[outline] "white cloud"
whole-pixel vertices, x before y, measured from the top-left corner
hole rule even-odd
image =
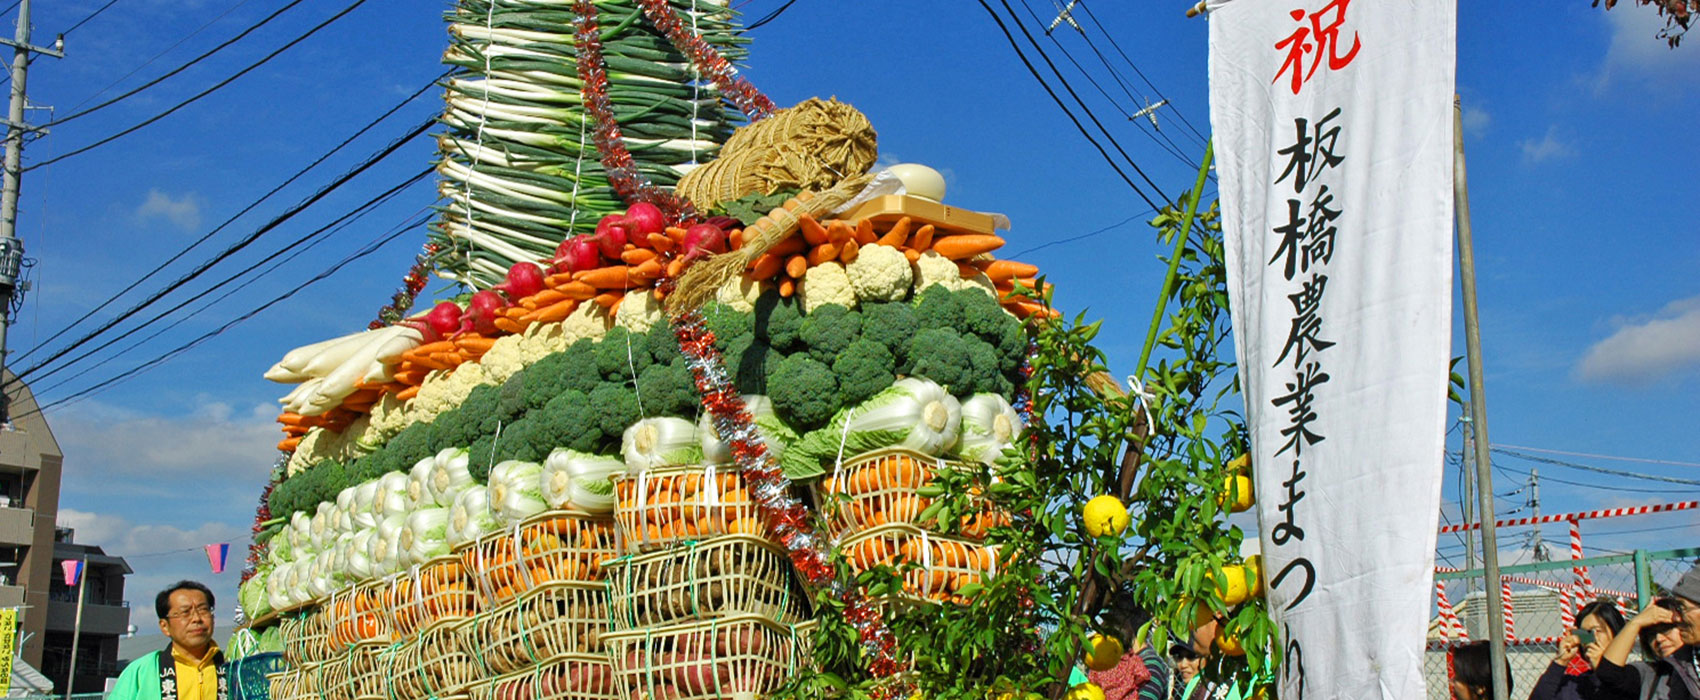
[[[146,201],[134,212],[137,218],[144,221],[157,218],[163,219],[184,230],[193,230],[199,228],[201,221],[201,198],[193,192],[186,193],[176,199],[158,189],[150,189]]]
[[[134,572],[125,582],[125,596],[132,603],[131,623],[144,633],[155,630],[156,614],[152,607],[153,595],[178,580],[189,579],[205,582],[214,592],[220,621],[229,621],[235,610],[237,585],[251,539],[247,529],[223,522],[205,522],[189,529],[157,523],[135,523],[121,516],[61,508],[57,517],[58,526],[74,528],[76,543],[100,546],[107,554],[124,557]],[[231,545],[224,573],[213,574],[203,549],[206,544],[227,543]]]
[[[1463,105],[1462,121],[1466,133],[1473,136],[1481,136],[1487,131],[1492,119],[1490,113],[1482,107],[1467,103]]]
[[[1548,128],[1543,138],[1537,141],[1532,139],[1525,139],[1519,143],[1523,153],[1523,159],[1526,164],[1539,163],[1556,158],[1569,156],[1574,154],[1574,149],[1559,139],[1556,124]]]
[[[1700,295],[1671,302],[1658,312],[1646,317],[1613,319],[1617,329],[1613,334],[1591,346],[1576,368],[1577,376],[1587,381],[1642,386],[1700,368]]]
[[[1597,94],[1625,79],[1639,80],[1655,84],[1663,90],[1689,88],[1694,69],[1700,68],[1700,56],[1689,46],[1672,49],[1660,35],[1666,21],[1652,7],[1623,2],[1616,8],[1604,14],[1611,36],[1604,62],[1592,81]],[[1697,36],[1685,37],[1691,45]]]
[[[271,452],[280,435],[271,417],[277,409],[261,404],[250,410],[238,410],[227,403],[208,400],[189,414],[175,415],[137,412],[91,401],[65,408],[53,416],[53,428],[69,465],[79,465],[82,470],[98,469],[104,474],[144,475],[156,481],[187,476],[228,475],[248,470],[261,471],[268,465],[256,464]]]

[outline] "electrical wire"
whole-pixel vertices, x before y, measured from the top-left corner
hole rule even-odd
[[[402,187],[394,188],[379,200],[367,204],[288,245],[245,270],[233,276],[244,280],[241,284],[184,315],[164,327],[68,377],[41,389],[38,393],[47,393],[121,357],[125,357],[138,348],[189,320],[195,318],[212,307],[266,277],[289,262],[305,254],[404,192],[407,185],[414,184],[424,178],[422,174],[404,182]],[[256,274],[247,274],[268,260],[272,264]],[[215,286],[190,300],[192,302],[219,287]],[[293,248],[292,252],[281,257],[277,255]],[[410,218],[422,212],[414,212]],[[421,210],[430,209],[429,204]]]
[[[1084,113],[1140,178],[1164,201],[1173,201],[1144,171],[1126,151],[1074,89],[1041,46],[1023,24],[1019,22],[1008,0],[1000,0],[1000,4],[1004,7],[1028,43],[1045,63],[1065,90]],[[1154,209],[1158,206],[1154,203],[1148,202]]]
[[[1695,486],[1700,486],[1700,480],[1644,474],[1576,463],[1550,458],[1531,455],[1500,447],[1490,447],[1491,451],[1520,459],[1551,465],[1627,478]]]
[[[51,121],[39,128],[45,128],[60,125],[90,114],[135,95],[164,81],[184,71],[248,36],[292,8],[305,0],[294,0],[229,39],[172,70],[129,91],[87,109],[78,111],[73,107],[73,112],[65,117]]]
[[[143,301],[43,360],[16,374],[13,380],[20,380],[79,347],[194,279],[211,267],[228,258],[340,187],[398,150],[409,141],[427,131],[436,121],[434,117],[427,119],[410,131],[309,197],[273,219],[247,236],[147,298]]]
[[[88,22],[97,17],[115,4],[119,0],[109,0],[106,4],[96,10],[92,13],[62,32],[61,35],[67,36]]]
[[[747,32],[758,28],[772,21],[778,17],[798,1],[796,0],[787,0],[785,3],[765,16],[746,26],[742,31]]]
[[[25,172],[68,158],[82,154],[135,132],[152,124],[226,86],[312,36],[365,3],[368,0],[357,0],[333,16],[236,73],[193,96],[176,104],[160,113],[128,128],[83,147],[42,162],[37,163],[23,169]]]
[[[41,406],[14,419],[26,417],[62,405],[76,401],[109,388],[168,361],[243,322],[248,320],[305,289],[335,274],[348,264],[370,255],[406,233],[408,227],[399,227],[392,233],[382,235],[361,249],[337,262],[300,285],[290,289],[255,308],[196,338],[131,369],[63,398]],[[435,169],[427,169],[394,190],[404,187],[419,179],[428,175]]]
[[[79,317],[44,341],[36,344],[11,362],[19,362],[101,311],[199,246],[306,174],[435,86],[439,80],[449,75],[452,70],[443,73],[371,121],[263,195],[240,210],[194,242]]]
[[[1088,140],[1123,181],[1154,211],[1161,207],[1127,176],[1119,165],[1088,131],[1075,115],[1065,105],[1061,99],[1040,74],[1016,42],[1003,20],[985,0],[977,0],[984,10],[990,15],[1005,37],[1007,42],[1016,53],[1018,58],[1034,78],[1070,120],[1081,134]]]
[[[1667,494],[1672,493],[1700,493],[1700,490],[1690,490],[1662,488],[1639,488],[1623,486],[1611,486],[1572,481],[1549,476],[1541,476],[1542,481],[1549,481],[1578,487],[1608,491]],[[1494,463],[1492,468],[1508,475],[1514,474],[1521,477],[1527,477],[1531,474],[1526,471],[1521,471]]]
[[[1700,467],[1700,463],[1668,460],[1616,456],[1591,453],[1564,451],[1499,443],[1492,447],[1499,448],[1506,448],[1529,452],[1535,452],[1575,457],[1580,457],[1618,461],[1635,462],[1677,466]]]
[[[83,106],[134,75],[199,34],[216,23],[222,20],[234,11],[246,5],[250,0],[241,0],[180,39],[175,43],[134,67],[129,72],[72,106],[69,111],[74,112]]]
[[[1090,21],[1105,36],[1116,51],[1160,100],[1167,101],[1171,107],[1175,107],[1173,111],[1186,127],[1199,139],[1201,144],[1208,140],[1185,116],[1176,106],[1175,102],[1162,93],[1155,85],[1138,67],[1114,39],[1112,35],[1098,20],[1088,4],[1083,0],[1076,5],[1084,9]]]

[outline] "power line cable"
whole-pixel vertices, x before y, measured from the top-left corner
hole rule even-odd
[[[18,362],[55,340],[108,306],[196,248],[309,172],[430,89],[450,73],[444,72],[408,97],[395,105],[285,180],[176,254],[52,335],[13,360]]]
[[[164,81],[184,71],[237,42],[269,23],[305,0],[294,0],[222,43],[164,74],[122,94],[84,110],[74,111],[65,117],[51,121],[40,128],[60,125],[90,114],[135,95]]]
[[[1700,467],[1700,463],[1646,458],[1626,457],[1592,453],[1565,451],[1500,443],[1493,446],[1529,452],[1533,452],[1618,461],[1635,462],[1677,466]]]
[[[105,348],[236,279],[243,279],[241,284],[142,339],[59,381],[40,390],[40,393],[47,393],[88,373],[118,358],[127,356],[134,350],[182,324],[271,274],[284,265],[311,250],[360,220],[373,211],[405,191],[405,186],[414,184],[425,177],[421,174],[405,182],[402,187],[394,188],[379,200],[364,205],[265,257],[248,268],[231,276],[187,301],[155,317],[141,326],[90,351],[95,352]],[[257,274],[248,274],[266,262],[272,263]],[[278,256],[292,249],[288,255]]]
[[[1120,166],[1087,130],[1077,117],[1066,106],[1061,99],[1040,74],[1017,43],[1000,15],[984,0],[976,0],[993,19],[1020,60],[1034,78],[1070,120],[1076,128],[1100,154],[1116,173],[1153,211],[1161,207],[1148,195],[1122,170]]]
[[[393,233],[382,236],[358,251],[344,258],[297,287],[293,288],[215,329],[133,368],[62,399],[51,402],[19,417],[41,413],[51,408],[75,401],[108,388],[159,365],[250,319],[277,304],[296,295],[301,291],[333,275],[347,265],[371,254],[406,233],[406,228],[400,228]],[[405,187],[418,178],[429,175],[434,169],[428,169],[397,188]]]
[[[754,30],[776,19],[798,1],[796,0],[788,0],[778,8],[761,18],[745,27],[742,31],[746,32]]]
[[[234,244],[136,305],[43,360],[16,374],[14,379],[22,379],[35,371],[67,354],[196,278],[210,268],[226,259],[328,195],[333,191],[395,152],[412,139],[426,132],[436,121],[434,117],[427,119],[410,131],[309,197],[278,216]]]
[[[156,61],[166,54],[171,53],[180,46],[184,46],[184,42],[186,42],[205,31],[210,27],[231,14],[251,0],[239,0],[241,1],[221,12],[220,11],[218,17],[213,17],[196,29],[180,39],[176,42],[159,53],[153,54],[153,58],[147,59],[135,68],[133,68],[116,80],[93,94],[83,98],[82,102],[71,106],[71,112],[76,112],[81,107],[97,97],[104,95],[107,90],[112,90],[112,88],[117,87],[117,83],[125,82],[132,76],[149,66],[153,65],[153,61]]]
[[[1029,44],[1046,64],[1063,88],[1114,148],[1148,186],[1161,198],[1166,201],[1173,201],[1144,171],[1125,150],[1109,130],[1100,122],[1095,114],[1073,88],[1069,81],[1056,66],[1044,49],[1033,37],[1024,24],[1021,23],[1007,0],[999,0]],[[1149,203],[1153,208],[1157,208],[1156,203]]]
[[[1113,35],[1101,24],[1087,3],[1083,1],[1077,4],[1083,9],[1091,22],[1105,36],[1116,51],[1160,100],[1168,101],[1171,106],[1175,105],[1138,67],[1114,39]],[[1177,107],[1173,111],[1182,122],[1202,143],[1208,140],[1185,116]]]
[[[27,171],[87,152],[135,132],[152,124],[226,86],[312,36],[365,3],[368,0],[357,0],[333,16],[236,73],[193,96],[176,104],[160,113],[124,130],[83,147],[42,162],[37,163],[23,169]]]
[[[1627,478],[1695,486],[1700,486],[1700,480],[1645,474],[1588,465],[1550,458],[1531,455],[1500,447],[1490,447],[1490,451],[1521,459],[1551,465]]]
[[[62,32],[62,36],[71,34],[74,31],[101,14],[114,5],[119,0],[110,0],[106,4]]]
[[[1550,476],[1542,476],[1541,480],[1585,488],[1606,491],[1667,494],[1672,493],[1700,493],[1700,490],[1691,490],[1663,488],[1640,488],[1624,486],[1612,486],[1572,481]],[[1492,465],[1494,469],[1508,475],[1516,475],[1522,477],[1528,477],[1529,473],[1500,465],[1496,463]]]

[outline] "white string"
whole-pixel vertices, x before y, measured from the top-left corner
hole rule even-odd
[[[1146,419],[1148,433],[1155,429],[1155,422],[1148,405],[1155,399],[1155,395],[1146,389],[1137,375],[1129,375],[1127,381],[1130,388],[1130,393],[1138,398],[1141,409]]]
[[[698,118],[699,112],[700,91],[702,80],[701,72],[695,61],[689,61],[687,56],[687,61],[691,68],[693,76],[692,85],[691,148],[691,165],[697,165]],[[698,13],[697,0],[692,0],[691,13],[693,35],[701,36],[698,30]]]
[[[480,154],[484,151],[483,138],[488,119],[488,109],[490,105],[490,83],[492,68],[493,38],[489,38],[484,48],[484,70],[482,83],[483,93],[482,102],[478,116],[478,124],[475,134],[475,144]],[[472,203],[473,198],[471,178],[466,176],[463,180],[463,207],[468,233],[476,233],[477,229],[474,219]],[[496,2],[491,2],[488,7],[486,21],[486,37],[493,37],[493,18]],[[467,245],[466,261],[469,268],[473,266],[473,250],[476,245],[476,236],[466,236]],[[469,274],[465,280],[470,287],[476,287],[472,283],[474,277]],[[469,162],[469,170],[473,166]]]

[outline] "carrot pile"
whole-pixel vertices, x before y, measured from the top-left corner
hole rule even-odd
[[[278,416],[286,437],[277,447],[292,452],[310,428],[319,427],[339,432],[370,410],[387,393],[404,402],[414,398],[431,372],[454,370],[466,362],[477,362],[502,335],[524,333],[531,325],[561,322],[586,303],[595,303],[613,314],[630,291],[651,290],[657,299],[663,299],[686,268],[685,227],[667,227],[664,232],[631,237],[620,252],[618,263],[597,268],[547,275],[542,291],[513,301],[493,322],[497,334],[462,333],[452,338],[425,343],[403,354],[387,382],[363,383],[339,407],[321,416],[306,417],[288,412]],[[759,256],[744,270],[748,279],[773,285],[782,297],[794,296],[809,268],[829,263],[852,264],[868,245],[898,248],[912,264],[929,251],[955,263],[964,279],[985,275],[996,289],[1002,305],[1018,318],[1053,317],[1056,312],[1020,290],[1031,290],[1042,297],[1049,289],[1038,289],[1037,266],[995,258],[991,253],[1006,244],[1003,238],[993,234],[959,233],[903,217],[893,221],[829,219],[822,221],[805,212],[793,214],[811,197],[805,192],[747,228],[727,231],[727,244],[733,251],[769,232],[784,215],[797,218],[798,230]]]

